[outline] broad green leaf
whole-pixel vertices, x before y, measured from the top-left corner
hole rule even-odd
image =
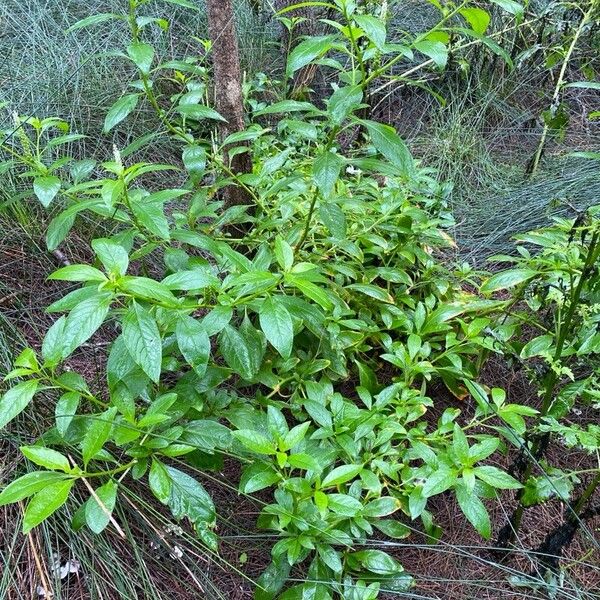
[[[123,338],[128,351],[133,359],[142,369],[152,381],[158,382],[160,377],[162,357],[162,344],[160,334],[155,320],[150,312],[134,301],[124,317],[122,325]]]
[[[211,273],[209,269],[195,268],[195,269],[179,271],[168,276],[161,282],[170,289],[189,291],[204,289],[208,287],[216,288],[220,286],[220,280]]]
[[[335,185],[339,177],[341,169],[344,160],[338,155],[330,151],[325,151],[316,158],[313,163],[313,177],[318,188],[324,198],[329,198],[335,189]]]
[[[396,539],[403,539],[410,536],[412,532],[410,528],[402,524],[400,521],[392,519],[378,519],[372,524],[383,533],[389,537]]]
[[[547,334],[548,335],[542,335],[532,339],[523,347],[520,353],[520,357],[523,359],[527,359],[536,356],[543,356],[551,348],[555,336]]]
[[[74,264],[59,269],[48,276],[48,280],[55,280],[79,282],[95,281],[100,282],[108,281],[107,280],[106,276],[98,269],[89,265],[81,264]]]
[[[442,303],[441,305],[428,315],[424,324],[418,331],[422,334],[448,330],[449,326],[446,323],[465,312],[468,308],[468,306],[462,303]]]
[[[101,190],[101,197],[106,208],[112,211],[114,211],[118,202],[125,190],[125,183],[120,179],[110,179],[104,181]]]
[[[142,277],[125,276],[119,281],[121,289],[134,297],[153,301],[173,307],[177,306],[178,302],[172,292],[162,283],[150,278]]]
[[[111,13],[98,13],[100,14],[95,14],[83,19],[78,21],[67,29],[65,33],[68,33],[90,26],[96,25],[110,20],[120,19],[123,18],[119,15]]]
[[[134,42],[127,47],[127,53],[131,59],[143,74],[149,74],[154,57],[154,48],[148,44],[140,42]]]
[[[164,465],[160,461],[153,459],[149,474],[149,482],[150,488],[157,499],[163,504],[167,504],[170,498],[171,490],[171,480]]]
[[[116,502],[118,484],[113,481],[109,481],[95,490],[96,495],[103,506],[101,506],[95,497],[91,496],[85,504],[85,520],[87,525],[94,533],[99,534],[107,527],[110,521],[110,516],[114,509]]]
[[[225,306],[217,306],[202,319],[202,324],[206,332],[210,337],[221,332],[230,321],[233,315],[233,311],[231,307]]]
[[[304,470],[310,470],[318,472],[322,471],[322,467],[316,458],[308,454],[302,453],[290,454],[287,460],[287,464],[293,467]]]
[[[332,493],[327,496],[328,502],[328,508],[337,514],[342,516],[353,517],[359,514],[363,507],[362,503],[355,498],[346,494],[342,494]]]
[[[49,485],[57,482],[66,479],[66,475],[62,473],[50,471],[35,471],[22,476],[12,482],[4,488],[0,494],[0,506],[13,503],[33,495]]]
[[[16,367],[37,370],[39,367],[35,351],[31,348],[25,348],[14,361],[14,366]]]
[[[194,145],[189,145],[184,148],[182,155],[182,160],[185,167],[188,172],[195,180],[203,175],[206,167],[206,151],[202,146]]]
[[[403,570],[402,566],[393,558],[388,554],[379,550],[373,550],[369,549],[351,553],[349,557],[360,562],[365,569],[379,575],[390,575],[404,571]]]
[[[338,88],[331,96],[328,101],[328,111],[331,116],[332,122],[337,125],[341,125],[350,113],[351,113],[361,104],[363,97],[363,92],[361,86],[357,85],[347,86]]]
[[[335,573],[341,573],[343,570],[343,565],[340,557],[340,553],[335,550],[332,546],[328,545],[317,545],[317,551],[319,556],[324,563]]]
[[[63,355],[63,344],[64,340],[63,335],[66,322],[66,316],[63,315],[48,329],[42,343],[42,356],[45,362],[46,363],[56,365],[61,359]]]
[[[292,268],[294,261],[294,252],[290,244],[278,235],[275,240],[274,247],[275,256],[280,266],[284,271],[288,271]]]
[[[128,254],[121,244],[109,239],[103,238],[92,240],[92,248],[108,273],[113,273],[119,275],[125,275],[129,262]]]
[[[182,188],[169,188],[154,192],[142,197],[144,202],[159,203],[163,203],[171,201],[190,193],[190,191]],[[174,168],[166,164],[165,169],[171,170]],[[157,168],[160,165],[156,165]]]
[[[47,485],[32,498],[28,505],[23,518],[22,531],[25,534],[45,520],[66,502],[70,491],[74,483],[74,479],[67,479]]]
[[[513,66],[513,63],[509,53],[501,46],[497,43],[489,36],[484,36],[470,29],[458,28],[457,27],[457,31],[474,38],[479,40],[493,52],[499,56],[511,67]]]
[[[521,500],[524,506],[531,506],[542,503],[552,498],[556,497],[562,502],[567,502],[570,498],[573,491],[573,481],[568,477],[566,477],[564,472],[558,469],[551,468],[547,468],[545,473],[538,477],[531,477],[526,481],[524,492]]]
[[[215,110],[206,106],[195,104],[184,104],[176,107],[176,111],[187,117],[196,120],[201,120],[208,119],[226,122],[226,119]]]
[[[426,513],[424,513],[427,502],[427,497],[423,496],[422,489],[420,486],[416,486],[412,491],[409,497],[409,512],[411,519],[415,519]]]
[[[10,421],[24,410],[33,398],[38,388],[38,380],[30,380],[19,383],[7,391],[0,400],[0,429],[4,428]]]
[[[273,560],[267,567],[256,581],[256,588],[254,594],[254,600],[273,600],[278,594],[288,579],[291,568],[286,556],[284,554],[273,558]]]
[[[292,100],[287,100],[275,103],[265,108],[255,112],[255,116],[259,116],[267,114],[285,114],[295,112],[321,112],[312,103]]]
[[[47,208],[58,193],[61,187],[61,180],[55,176],[42,176],[34,178],[33,187],[34,193],[42,205]]]
[[[422,495],[426,498],[442,493],[454,485],[457,478],[456,473],[445,467],[441,466],[428,477],[422,489]]]
[[[425,39],[417,42],[414,45],[415,49],[429,57],[435,63],[438,68],[442,69],[446,66],[448,59],[448,48],[443,42]]]
[[[356,464],[351,464],[347,465],[342,465],[335,468],[330,472],[326,476],[323,480],[321,486],[323,488],[336,486],[349,481],[358,475],[362,469],[362,465]]]
[[[472,462],[476,462],[484,459],[488,457],[496,451],[500,443],[500,439],[495,437],[486,439],[471,446],[469,450],[469,457]]]
[[[338,240],[343,240],[346,236],[346,229],[347,225],[346,220],[346,216],[343,210],[335,202],[327,202],[320,205],[318,212],[320,218],[329,231],[332,237]]]
[[[244,470],[240,479],[239,488],[240,492],[246,494],[250,494],[270,486],[276,483],[280,480],[279,474],[275,472],[270,465],[260,462],[254,462],[247,466]]]
[[[283,438],[290,431],[284,415],[278,408],[270,404],[267,408],[267,425],[270,432],[274,439]]]
[[[81,140],[86,138],[87,136],[80,134],[69,134],[60,136],[53,138],[47,143],[46,148],[53,148],[57,147],[77,141]]]
[[[384,496],[371,501],[364,507],[363,514],[366,517],[382,517],[392,514],[401,508],[400,502],[395,498],[388,496]]]
[[[521,268],[516,268],[500,272],[494,275],[485,282],[481,287],[481,293],[490,293],[510,288],[534,278],[539,273],[533,269]]]
[[[456,485],[456,495],[460,508],[469,521],[482,536],[486,539],[491,538],[491,525],[489,515],[482,501],[470,490],[463,484]]]
[[[365,15],[355,14],[353,18],[369,39],[379,50],[383,50],[385,44],[386,34],[385,24],[383,20],[370,15]]]
[[[469,459],[469,447],[468,442],[466,436],[459,425],[456,422],[454,425],[452,446],[454,453],[456,457],[460,463],[464,464],[468,463]]]
[[[509,474],[495,467],[485,465],[487,466],[479,466],[474,469],[476,477],[495,488],[502,489],[518,489],[522,487],[522,484]]]
[[[54,250],[64,241],[75,223],[76,215],[67,213],[66,210],[54,217],[48,226],[45,237],[48,250],[52,252]]]
[[[311,282],[296,275],[288,274],[286,277],[286,282],[299,290],[304,295],[318,304],[326,310],[331,310],[333,307],[333,303],[327,294],[323,289]]]
[[[348,286],[347,285],[346,289],[353,290],[370,297],[380,301],[392,304],[394,303],[394,299],[387,291],[382,288],[378,287],[374,285],[366,284],[352,284]]]
[[[299,43],[292,51],[289,55],[286,70],[286,74],[289,78],[298,70],[326,54],[332,46],[335,36],[329,35],[327,36],[319,36],[311,37]]]
[[[249,381],[254,379],[261,367],[264,350],[261,340],[249,327],[244,330],[235,328],[226,324],[219,337],[219,348],[228,366],[241,376],[244,380]]]
[[[139,98],[139,94],[128,94],[116,101],[109,110],[105,118],[103,132],[107,133],[123,120],[136,108]]]
[[[62,333],[62,358],[69,356],[73,351],[89,339],[98,329],[103,323],[109,311],[113,297],[111,293],[102,293],[84,300],[73,308],[66,319]]]
[[[177,321],[176,330],[176,335],[177,343],[182,354],[186,361],[194,370],[199,377],[204,377],[210,356],[211,348],[210,340],[202,323],[199,321],[189,316],[184,316]]]
[[[70,174],[73,179],[75,183],[86,179],[90,176],[94,169],[97,163],[97,161],[93,159],[81,159],[83,160],[78,160],[71,163]]]
[[[67,392],[60,397],[56,404],[55,411],[56,428],[60,436],[64,437],[71,423],[79,405],[80,398],[80,394],[76,392]]]
[[[130,202],[134,214],[137,220],[151,233],[164,240],[170,240],[170,229],[168,220],[165,214],[163,199],[153,200],[148,196],[135,199]]]
[[[189,0],[163,0],[166,2],[173,5],[182,7],[190,9],[197,11],[202,11],[201,7]]]
[[[499,6],[509,13],[518,17],[522,15],[524,11],[524,7],[519,3],[513,0],[492,0],[490,1]]]
[[[87,430],[81,443],[82,455],[85,466],[101,450],[106,442],[109,438],[110,434],[117,411],[117,407],[111,407],[104,412],[93,416]]]
[[[485,9],[474,7],[469,7],[460,9],[460,13],[466,20],[474,31],[482,36],[486,31],[490,22],[490,15]]]
[[[236,144],[240,144],[248,141],[252,141],[270,131],[270,129],[257,128],[257,126],[253,126],[246,130],[235,132],[229,135],[223,140],[222,145],[225,146]]]
[[[22,446],[20,449],[24,456],[33,463],[51,470],[57,470],[67,472],[72,469],[66,456],[52,449],[40,446]]]
[[[283,167],[292,152],[291,148],[290,148],[278,153],[271,157],[266,159],[261,165],[260,172],[263,177],[269,175],[278,171]]]
[[[143,428],[149,425],[159,423],[169,419],[169,409],[177,399],[177,394],[171,391],[170,393],[162,394],[152,401],[145,414],[138,422],[139,427]]]
[[[406,175],[411,174],[413,167],[413,160],[409,150],[405,143],[396,132],[393,127],[372,121],[360,121],[368,130],[374,146],[388,161],[398,168],[401,174]]]
[[[295,2],[282,8],[275,13],[278,16],[285,14],[289,12],[308,7],[319,7],[330,8],[334,10],[339,12],[340,8],[334,4],[316,0],[308,1]]]
[[[279,124],[279,128],[284,128],[293,134],[295,134],[312,141],[317,141],[319,137],[319,133],[317,128],[313,123],[302,121],[298,119],[282,119]]]
[[[259,319],[261,328],[267,339],[276,350],[280,353],[283,358],[290,358],[292,350],[294,336],[293,321],[286,307],[278,301],[278,296],[270,297],[263,301],[260,308]]]
[[[193,524],[198,532],[204,528],[209,527],[214,527],[216,520],[215,508],[212,499],[201,484],[193,478],[179,470],[169,466],[164,467],[171,480],[171,493],[169,501],[169,506],[173,515],[177,519],[181,519],[186,516]]]
[[[285,435],[282,442],[282,450],[287,451],[292,449],[304,439],[308,430],[310,425],[309,421],[302,423],[295,426],[288,432]]]
[[[244,430],[232,431],[232,436],[236,438],[244,447],[253,452],[261,454],[266,454],[268,455],[277,453],[274,443],[259,432],[252,430],[246,429]]]
[[[201,450],[210,454],[214,453],[215,449],[228,449],[231,444],[231,433],[229,429],[217,421],[208,419],[193,420],[187,425],[180,439],[181,442],[192,445]]]

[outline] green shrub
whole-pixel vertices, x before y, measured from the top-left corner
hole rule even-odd
[[[8,131],[1,147],[12,156],[7,166],[32,183],[32,191],[43,206],[61,205],[47,232],[48,247],[59,247],[80,215],[106,220],[114,235],[90,241],[95,260],[58,269],[50,279],[82,284],[47,309],[61,314],[45,335],[40,352],[26,347],[6,379],[19,381],[0,399],[0,427],[4,427],[39,395],[55,397],[55,424],[34,444],[21,448],[25,457],[42,468],[13,481],[0,494],[0,505],[28,499],[22,529],[27,533],[63,505],[74,488],[94,490],[73,517],[72,526],[100,533],[108,526],[120,527],[112,514],[126,476],[144,482],[176,520],[187,519],[208,550],[218,552],[217,508],[201,483],[187,473],[186,465],[219,470],[226,454],[244,465],[238,489],[245,494],[271,489],[257,524],[278,534],[270,565],[258,581],[256,598],[274,598],[284,586],[293,566],[304,562],[308,581],[284,591],[282,598],[337,596],[364,600],[376,597],[380,589],[403,592],[414,582],[394,557],[379,549],[363,548],[376,531],[392,539],[408,537],[416,519],[433,540],[443,535],[428,507],[430,498],[451,490],[466,518],[485,539],[491,536],[491,523],[484,501],[497,498],[498,490],[523,488],[521,482],[489,462],[518,434],[523,436],[536,410],[508,401],[502,389],[487,390],[477,382],[478,368],[487,354],[509,339],[514,329],[497,317],[512,301],[480,298],[468,267],[452,273],[442,259],[453,243],[446,230],[453,223],[444,200],[448,189],[414,159],[392,127],[363,118],[369,64],[396,50],[392,63],[408,51],[385,48],[385,29],[349,2],[339,2],[340,33],[302,41],[290,55],[287,75],[318,59],[339,72],[340,82],[322,109],[308,102],[255,103],[248,128],[218,143],[205,139],[222,116],[205,103],[205,69],[192,59],[154,65],[154,48],[142,40],[135,11],[129,15],[135,39],[122,56],[136,65],[141,80],[106,113],[105,130],[110,131],[147,101],[170,139],[182,147],[180,164],[137,163],[131,158],[147,137],[104,162],[76,160],[58,150],[80,139],[60,119],[20,119],[15,135]],[[112,340],[106,362],[106,386],[96,391],[70,365],[70,358],[99,331]],[[439,419],[430,418],[434,385],[444,385],[459,400],[471,393],[478,409],[468,416],[459,401],[438,405]],[[228,185],[244,186],[254,205],[222,209],[219,192]],[[225,146],[229,153],[250,152],[253,173],[233,174],[222,155]],[[157,80],[163,76],[179,82],[168,109],[159,102]],[[348,148],[341,143],[343,132],[358,131],[361,143]],[[441,48],[417,42],[417,48],[439,60]],[[157,174],[173,174],[171,187],[156,188]],[[326,58],[331,50],[348,54],[349,64]],[[484,293],[495,292],[498,274],[484,285]],[[515,284],[513,271],[504,287]]]

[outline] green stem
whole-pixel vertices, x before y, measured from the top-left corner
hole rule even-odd
[[[313,196],[310,203],[309,208],[305,222],[303,232],[301,237],[299,241],[296,245],[294,249],[294,256],[298,256],[297,255],[305,242],[308,235],[312,218],[316,204],[319,194],[318,189],[315,189]]]
[[[103,408],[106,408],[110,405],[100,400],[90,393],[67,386],[57,380],[51,376],[42,372],[45,377],[50,383],[50,387],[53,389],[61,389],[67,392],[70,392],[78,394],[93,403]]]
[[[294,248],[294,256],[296,256],[302,247],[308,235],[312,219],[319,193],[318,186],[314,193],[310,203],[302,235],[299,241]],[[324,151],[326,152],[330,150],[340,130],[340,126],[335,126],[331,129]]]
[[[571,295],[569,308],[565,317],[560,323],[556,349],[553,356],[555,362],[560,359],[568,334],[571,330],[572,322],[579,304],[585,283],[591,270],[600,256],[600,233],[594,232],[586,258],[577,286]],[[538,422],[547,415],[552,406],[555,388],[558,381],[558,374],[552,369],[545,383],[545,390],[541,409],[537,419]],[[524,493],[524,487],[518,494],[517,499],[519,503],[510,520],[511,529],[507,537],[507,543],[514,541],[520,526],[525,509],[522,500]],[[547,437],[543,436],[534,442],[531,449],[531,457],[538,458]],[[521,479],[524,483],[530,478],[533,472],[533,460],[528,460]]]
[[[434,32],[441,28],[443,25],[460,12],[468,2],[464,1],[453,10],[443,17],[434,27],[418,36],[413,42],[413,45],[422,41]],[[383,74],[393,66],[404,58],[404,54],[400,53],[395,57],[369,75],[364,82],[366,86],[375,79]],[[429,64],[434,61],[430,60],[426,62]],[[420,68],[424,65],[417,65]]]
[[[558,108],[567,68],[580,37],[589,22],[598,3],[598,0],[592,0],[588,10],[584,15],[563,60],[550,105],[551,109]],[[534,155],[528,175],[533,178],[538,169],[545,146],[550,128],[549,122],[545,122],[542,134],[536,151]]]
[[[89,473],[82,473],[82,477],[88,478],[91,477],[108,476],[123,472],[127,470],[133,466],[138,461],[134,460],[133,461],[114,469],[106,471],[100,471]]]
[[[170,133],[187,143],[191,142],[189,137],[182,131],[173,125],[166,116],[164,111],[160,106],[152,88],[148,75],[138,68],[138,70],[144,91],[147,98],[159,119]],[[137,4],[134,0],[130,0],[129,5],[129,14],[128,18],[134,43],[140,43],[140,31],[136,19],[136,14]]]
[[[577,503],[573,508],[571,513],[569,516],[569,520],[574,521],[578,518],[587,502],[591,497],[597,488],[600,483],[600,470],[598,470],[597,474],[584,491]]]
[[[347,9],[344,4],[343,14],[347,24],[349,37],[354,53],[355,58],[358,63],[361,74],[361,83],[365,92],[367,91],[366,86],[367,77],[366,74],[366,70],[363,58],[363,54],[355,38],[352,24],[350,21]],[[354,77],[353,80],[354,83]]]

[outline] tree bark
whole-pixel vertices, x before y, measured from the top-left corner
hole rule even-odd
[[[220,133],[223,140],[230,134],[245,130],[242,85],[242,77],[232,0],[207,0],[209,36],[212,43],[212,59],[214,75],[215,101],[217,111],[227,120],[220,124]],[[252,162],[249,152],[237,154],[230,159],[225,149],[224,161],[235,175],[252,172]],[[252,200],[245,189],[238,185],[229,185],[224,190],[225,208],[236,205],[252,204]]]

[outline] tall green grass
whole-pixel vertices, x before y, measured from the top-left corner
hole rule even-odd
[[[65,31],[77,21],[93,14],[109,12],[122,13],[127,11],[127,0],[91,0],[87,3],[76,0],[4,0],[0,5],[0,20],[3,29],[0,38],[0,99],[7,102],[10,109],[25,114],[35,113],[40,116],[55,115],[86,126],[86,132],[102,122],[103,112],[133,78],[133,69],[128,69],[125,61],[106,54],[116,50],[123,50],[129,42],[127,27],[113,21],[70,33]],[[156,47],[158,60],[174,57],[198,56],[203,54],[201,39],[207,39],[207,25],[203,2],[198,2],[199,11],[187,10],[156,0],[143,9],[146,14],[169,19],[170,31],[162,32],[156,27],[144,30]],[[236,20],[244,69],[250,73],[260,71],[267,65],[276,28],[267,12],[258,13],[251,9],[248,0],[235,2]]]

